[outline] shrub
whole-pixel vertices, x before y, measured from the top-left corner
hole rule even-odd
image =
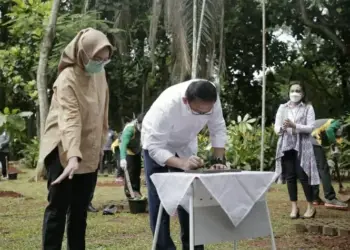
[[[36,168],[39,156],[39,141],[36,136],[30,141],[30,143],[26,144],[24,149],[20,152],[23,156],[23,158],[21,160],[21,165],[28,168]]]
[[[230,164],[231,168],[256,171],[260,168],[261,129],[257,119],[251,118],[249,114],[246,114],[242,120],[242,116],[238,116],[237,121],[231,121],[227,127],[228,137],[226,148],[226,159]],[[264,170],[270,170],[274,169],[275,157],[275,152],[278,138],[275,134],[272,126],[265,128],[265,139],[264,148],[265,152],[264,159]],[[209,141],[207,130],[198,135],[198,156],[207,160],[210,153],[208,149]]]

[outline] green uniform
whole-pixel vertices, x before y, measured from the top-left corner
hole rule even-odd
[[[120,152],[120,160],[127,160],[127,168],[129,173],[131,185],[134,192],[140,193],[140,186],[141,164],[141,145],[140,141],[141,135],[140,131],[136,127],[136,120],[127,124],[124,128],[120,138],[119,148]],[[130,195],[126,183],[124,188],[126,196],[130,198]]]
[[[128,149],[135,155],[140,153],[141,151],[141,144],[140,140],[141,134],[139,133],[141,132],[136,129],[135,122],[131,122],[126,125],[122,133],[120,140],[121,141],[119,146],[120,150],[120,159],[126,159]]]

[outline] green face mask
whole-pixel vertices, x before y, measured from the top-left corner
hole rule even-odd
[[[106,61],[107,62],[103,62],[95,61],[90,59],[88,63],[85,65],[85,69],[88,73],[92,74],[99,73],[103,71],[104,71],[104,66],[108,64],[110,60]]]

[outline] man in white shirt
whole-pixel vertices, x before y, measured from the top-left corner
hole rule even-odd
[[[143,120],[141,137],[144,153],[144,163],[148,193],[148,199],[151,229],[154,234],[160,201],[155,187],[150,178],[151,174],[173,171],[182,171],[196,169],[203,166],[203,160],[196,156],[197,152],[197,135],[207,124],[209,129],[212,148],[213,146],[213,156],[216,161],[215,168],[223,168],[224,157],[226,138],[226,127],[222,112],[222,108],[216,87],[212,82],[200,79],[196,79],[174,85],[165,90],[157,99],[153,104]],[[157,250],[175,250],[176,248],[171,238],[170,234],[169,215],[164,213],[159,233],[157,245]],[[189,249],[189,222],[188,213],[180,206],[178,210],[178,215],[181,227],[181,239],[184,250]],[[204,246],[196,246],[195,249],[199,250],[204,249]]]

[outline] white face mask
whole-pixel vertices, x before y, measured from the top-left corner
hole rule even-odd
[[[289,94],[291,102],[296,103],[300,102],[301,98],[302,100],[302,95],[300,93],[292,92],[294,93],[290,93],[290,96]]]

